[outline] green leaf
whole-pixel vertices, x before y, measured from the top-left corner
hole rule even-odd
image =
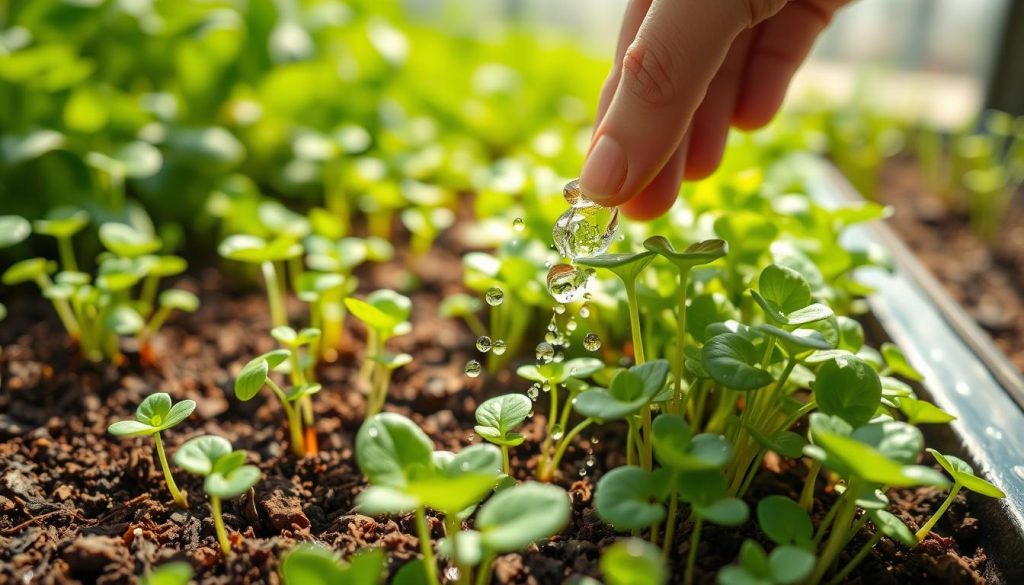
[[[101,225],[99,231],[100,240],[106,248],[116,255],[123,258],[134,258],[155,252],[162,246],[161,241],[151,234],[146,233],[126,224],[109,222]]]
[[[31,234],[32,228],[31,224],[25,219],[19,216],[13,215],[2,215],[0,218],[0,248],[6,248],[17,244],[23,241]]]
[[[387,289],[382,289],[370,293],[365,301],[353,298],[347,298],[343,301],[350,312],[369,327],[389,337],[395,334],[400,325],[406,322],[410,315],[412,306],[409,298]]]
[[[865,362],[852,356],[838,356],[820,365],[812,387],[819,410],[824,413],[841,417],[853,426],[862,425],[871,419],[878,409],[882,395],[882,387],[878,374]]]
[[[194,575],[194,571],[192,567],[188,562],[182,561],[176,561],[163,564],[157,567],[150,573],[143,576],[140,582],[144,585],[188,585]]]
[[[482,541],[488,550],[498,553],[519,552],[532,543],[557,534],[567,524],[570,514],[570,500],[565,491],[557,486],[532,482],[526,482],[496,494],[482,506],[476,518],[476,527],[482,534]]]
[[[917,546],[918,542],[914,534],[898,517],[883,509],[868,509],[867,513],[871,520],[882,534],[908,547],[912,548]]]
[[[758,287],[761,296],[784,314],[788,314],[806,307],[812,303],[811,287],[800,273],[790,268],[772,264],[764,268],[759,277]]]
[[[663,503],[668,494],[669,485],[661,473],[647,471],[637,467],[627,466],[613,469],[600,479],[597,486],[594,501],[597,514],[617,530],[625,530],[648,527],[663,520],[665,513]]]
[[[871,483],[899,487],[912,487],[922,485],[945,487],[950,483],[939,473],[927,467],[916,465],[903,465],[886,457],[874,448],[853,438],[838,435],[825,431],[813,431],[814,445],[808,445],[805,449],[805,454],[822,463],[828,468],[845,477],[858,477]]]
[[[691,244],[682,252],[678,252],[667,238],[660,236],[653,236],[644,241],[644,248],[665,258],[675,265],[678,270],[683,271],[689,270],[696,266],[710,263],[728,254],[728,245],[724,240],[718,239],[707,240]]]
[[[723,467],[732,457],[733,452],[730,444],[724,436],[704,433],[690,438],[691,429],[681,416],[670,414],[662,414],[653,421],[652,436],[657,461],[664,466],[679,470],[715,469]]]
[[[517,369],[517,375],[528,380],[542,383],[547,382],[553,384],[563,384],[571,378],[583,378],[591,376],[604,368],[604,363],[595,358],[577,358],[562,362],[551,362],[538,365],[530,364],[522,366]]]
[[[953,478],[955,482],[972,491],[986,496],[1001,499],[1006,497],[1005,493],[994,485],[975,474],[973,468],[966,462],[954,456],[942,454],[936,450],[930,448],[926,449],[936,460]]]
[[[116,436],[125,436],[129,437],[140,436],[147,436],[155,433],[159,430],[148,424],[142,422],[129,420],[114,422],[108,428],[109,433]]]
[[[604,254],[596,256],[577,258],[575,264],[596,268],[603,268],[612,272],[626,283],[633,283],[639,275],[655,258],[655,253],[650,251],[631,254],[627,253],[609,254]]]
[[[740,315],[727,296],[721,293],[716,292],[697,295],[691,299],[686,311],[686,327],[688,332],[694,339],[703,344],[711,337],[707,330],[709,325],[738,319]]]
[[[270,370],[270,366],[264,356],[260,356],[251,360],[243,367],[235,381],[234,388],[235,394],[237,398],[243,401],[247,401],[256,396],[265,383]]]
[[[87,211],[71,206],[63,206],[54,209],[47,213],[46,219],[33,221],[33,226],[36,232],[56,238],[69,238],[79,232],[88,224],[90,217]],[[4,228],[0,227],[0,235]],[[4,247],[1,242],[0,247]]]
[[[854,353],[860,350],[864,345],[864,330],[862,325],[854,319],[843,316],[837,316],[837,321],[840,333],[839,349],[844,349]]]
[[[789,585],[802,582],[813,570],[817,560],[814,554],[802,548],[791,546],[779,546],[768,555],[768,562],[774,582],[780,585]]]
[[[283,557],[279,569],[284,585],[332,585],[344,583],[345,576],[338,558],[330,551],[321,546],[304,544],[291,550]]]
[[[881,347],[881,352],[889,369],[896,374],[913,381],[922,381],[923,377],[908,361],[900,348],[894,344],[890,343],[883,343]]]
[[[786,497],[778,495],[770,495],[758,502],[757,509],[758,524],[767,537],[777,544],[782,545],[796,544],[803,545],[810,542],[813,535],[813,526],[807,512],[794,501]]]
[[[646,541],[636,538],[617,541],[603,553],[599,565],[607,585],[659,585],[668,582],[669,572],[658,548]]]
[[[366,515],[375,516],[389,514],[402,514],[410,512],[423,505],[418,497],[407,493],[401,489],[383,486],[374,486],[370,485],[356,496],[356,505],[359,512]]]
[[[290,389],[285,395],[289,402],[295,402],[306,396],[309,396],[319,392],[323,387],[317,383],[307,383]]]
[[[702,352],[702,360],[705,369],[716,381],[728,388],[736,390],[753,390],[770,384],[773,380],[771,374],[756,367],[761,357],[751,343],[741,335],[733,333],[724,333],[715,336],[707,341]]]
[[[206,476],[213,472],[214,466],[217,460],[231,453],[232,449],[230,442],[221,437],[213,435],[203,435],[189,440],[180,446],[174,455],[174,460],[176,464],[191,473],[201,476]]]
[[[356,437],[356,455],[361,470],[371,484],[399,488],[404,488],[416,474],[432,468],[432,444],[428,436],[410,420],[400,415],[392,413],[381,413],[372,417],[363,424]]]
[[[3,284],[11,286],[31,281],[34,282],[42,276],[50,274],[56,271],[57,267],[55,262],[49,261],[44,258],[32,258],[20,261],[12,265],[3,273],[2,280]]]
[[[756,329],[778,340],[786,350],[787,354],[791,356],[804,354],[816,350],[827,350],[832,348],[832,344],[818,331],[810,328],[801,328],[791,331],[785,330],[769,324],[760,324]]]
[[[937,424],[947,423],[957,419],[957,417],[943,410],[929,402],[906,396],[899,399],[899,407],[901,411],[907,418],[907,422],[913,425],[932,423]]]
[[[148,267],[148,276],[165,277],[172,276],[183,273],[187,269],[188,265],[187,261],[183,258],[173,255],[166,255],[162,256],[147,256],[143,258],[150,260]]]
[[[706,505],[700,505],[694,504],[694,512],[710,522],[723,526],[739,526],[746,522],[749,515],[749,510],[747,504],[743,501],[737,498],[727,497]]]
[[[126,304],[121,304],[106,312],[103,322],[105,327],[113,331],[119,335],[133,335],[141,331],[145,326],[145,321],[136,309]]]
[[[581,393],[576,399],[574,407],[581,415],[602,420],[611,420],[620,419],[635,412],[655,399],[663,388],[669,371],[669,366],[667,360],[659,359],[621,371],[613,378],[610,389],[595,388]]]
[[[391,585],[430,585],[431,581],[428,577],[427,568],[422,559],[416,559],[405,564],[399,569],[395,575]],[[435,569],[431,568],[429,570],[433,571]]]
[[[259,481],[261,474],[259,468],[253,465],[243,465],[224,472],[216,471],[207,476],[204,483],[204,489],[209,495],[227,499],[236,497],[247,491]]]
[[[533,408],[533,403],[527,396],[520,394],[507,394],[492,398],[482,403],[475,411],[475,417],[477,424],[474,429],[482,438],[499,445],[514,446],[522,443],[523,437],[517,433],[512,432],[522,424],[529,415]]]
[[[162,308],[179,310],[185,312],[193,312],[197,310],[199,305],[199,298],[193,293],[180,289],[168,289],[161,293],[159,299],[159,303]]]
[[[924,447],[924,439],[920,430],[914,426],[901,421],[885,420],[881,420],[856,428],[849,436],[854,439],[871,446],[884,456],[899,463],[908,464],[916,463]]]
[[[159,392],[147,396],[140,404],[137,408],[135,415],[137,420],[155,427],[162,425],[167,418],[173,404],[172,399],[168,393],[163,392]]]

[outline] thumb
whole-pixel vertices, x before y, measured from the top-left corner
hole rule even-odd
[[[631,199],[653,180],[679,146],[691,119],[735,38],[756,19],[751,5],[784,4],[781,0],[654,0],[633,42],[625,52],[622,63],[622,74],[607,111],[596,132],[581,173],[580,186],[589,198],[604,205],[618,205]]]

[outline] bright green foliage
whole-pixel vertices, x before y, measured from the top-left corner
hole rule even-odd
[[[186,585],[191,582],[194,572],[193,568],[188,562],[180,561],[176,561],[163,564],[153,570],[143,575],[140,581],[143,585]]]
[[[475,432],[484,439],[500,447],[503,458],[503,470],[506,475],[510,473],[508,450],[523,443],[525,439],[516,429],[525,421],[532,411],[533,403],[527,396],[520,394],[506,394],[489,399],[478,406],[475,412],[476,424],[474,428]]]
[[[822,364],[819,368],[813,385],[814,395],[820,411],[826,414],[838,416],[853,426],[857,426],[867,423],[875,414],[878,409],[882,395],[882,386],[877,373],[866,363],[854,357],[838,356]]]
[[[917,541],[921,541],[927,536],[955,499],[961,488],[965,488],[973,492],[986,496],[1000,499],[1006,497],[1005,493],[997,487],[974,473],[973,468],[966,462],[951,455],[944,455],[937,451],[929,448],[928,451],[945,471],[952,477],[954,482],[949,494],[944,502],[931,518],[919,529],[915,535]]]
[[[286,326],[274,330],[278,339],[286,341],[292,348],[273,350],[251,360],[243,367],[235,381],[234,387],[235,395],[239,400],[248,401],[255,397],[263,387],[269,387],[278,399],[284,410],[288,421],[292,451],[298,458],[306,455],[306,440],[303,433],[303,421],[301,415],[302,401],[309,401],[309,396],[320,391],[321,384],[306,382],[301,373],[301,366],[298,365],[296,355],[301,345],[317,338],[319,334],[317,330],[306,330],[300,335]],[[292,378],[297,383],[287,389],[282,388],[270,376],[271,371],[290,361],[291,370],[297,374]]]
[[[576,411],[587,417],[603,420],[611,420],[620,419],[634,413],[651,403],[662,391],[665,386],[669,369],[668,361],[656,360],[620,372],[614,377],[608,389],[596,388],[580,394],[576,399],[575,407]]]
[[[367,411],[368,417],[380,411],[385,403],[392,370],[408,362],[403,359],[397,360],[386,353],[386,344],[391,338],[408,333],[411,329],[411,324],[408,320],[412,312],[412,304],[409,298],[392,290],[382,289],[370,293],[365,301],[351,297],[343,301],[350,312],[367,326],[369,333],[369,360],[363,368],[363,374],[370,387]]]
[[[717,576],[718,585],[787,585],[799,583],[810,575],[816,560],[813,554],[803,549],[791,546],[778,546],[768,555],[756,541],[746,540],[741,547],[738,566],[729,566],[722,569]]]
[[[658,585],[668,582],[669,572],[657,548],[645,541],[633,538],[619,541],[607,549],[601,557],[600,568],[607,585]]]
[[[25,240],[31,234],[32,228],[31,223],[19,216],[11,215],[4,215],[0,217],[0,249],[13,246]]]
[[[342,561],[330,550],[318,545],[301,545],[284,554],[279,567],[279,572],[285,585],[376,585],[381,583],[386,560],[383,550],[376,548],[363,550],[352,557],[346,562]]]
[[[736,390],[753,390],[765,386],[773,381],[771,373],[759,368],[759,356],[751,342],[742,335],[730,333],[722,333],[711,338],[705,343],[702,353],[702,362],[705,369],[714,379],[725,387]]]

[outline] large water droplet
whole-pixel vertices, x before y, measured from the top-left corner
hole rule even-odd
[[[493,341],[492,352],[496,355],[503,355],[506,351],[507,348],[505,340],[498,339]]]
[[[553,308],[555,314],[556,314],[560,315],[565,313],[565,306],[561,304],[556,304]]]
[[[590,308],[585,304],[580,307],[578,314],[581,318],[585,319],[589,318],[590,314]]]
[[[553,240],[556,248],[561,255],[574,260],[579,257],[598,255],[606,251],[617,231],[618,217],[618,208],[605,207],[586,198],[579,190],[578,179],[566,184],[563,193],[564,197],[571,207],[558,218],[553,229]]]
[[[564,435],[564,430],[562,426],[556,423],[552,429],[551,434],[551,438],[556,441],[561,439]]]
[[[523,231],[525,226],[524,221],[521,217],[516,217],[513,222],[513,227],[515,231],[519,232]]]
[[[586,350],[591,351],[598,351],[601,347],[601,339],[595,332],[590,332],[586,334],[583,340],[583,345]]]
[[[476,342],[476,348],[480,351],[485,353],[491,350],[493,345],[491,338],[485,335],[478,338]]]
[[[566,327],[567,331],[572,332],[576,330],[578,325],[575,319],[576,318],[570,318],[568,322],[566,323]]]
[[[552,345],[547,342],[541,342],[536,347],[535,355],[537,360],[543,363],[548,363],[553,359],[555,351]]]
[[[586,285],[594,270],[587,268],[582,269],[566,264],[556,264],[550,268],[547,274],[547,287],[549,292],[558,303],[568,303],[578,300],[584,294]]]
[[[503,303],[504,297],[504,293],[500,288],[494,287],[487,290],[485,294],[485,299],[488,305],[493,306],[497,306]]]
[[[531,400],[536,401],[539,395],[539,385],[535,384],[529,387],[527,391],[527,395]]]
[[[466,375],[472,378],[478,377],[481,372],[481,364],[476,360],[470,360],[466,363],[464,371]]]

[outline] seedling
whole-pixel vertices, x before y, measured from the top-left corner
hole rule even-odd
[[[278,264],[299,257],[303,251],[302,245],[288,238],[284,237],[269,241],[255,236],[240,234],[227,237],[218,247],[219,254],[228,259],[259,265],[263,274],[271,315],[271,322],[273,327],[289,325],[285,306],[285,296],[284,283],[279,279]]]
[[[60,207],[50,211],[45,219],[34,221],[34,229],[36,233],[50,236],[56,239],[58,246],[58,250],[62,271],[78,272],[78,265],[75,257],[72,239],[74,235],[81,231],[89,223],[89,215],[86,211],[72,207]]]
[[[673,367],[675,382],[675,394],[670,406],[672,412],[678,413],[683,399],[683,381],[687,327],[686,329],[687,301],[690,271],[696,266],[710,263],[723,257],[728,253],[728,244],[723,240],[707,240],[690,245],[683,252],[678,252],[667,238],[660,236],[654,236],[644,241],[644,247],[668,260],[678,274],[678,285],[679,298],[676,319],[676,349]]]
[[[204,478],[204,489],[209,496],[217,539],[225,556],[231,555],[231,548],[222,517],[222,499],[234,498],[248,491],[259,481],[261,474],[257,466],[245,464],[247,452],[240,450],[232,450],[231,444],[221,436],[205,435],[191,439],[179,447],[174,456],[175,463],[187,471]]]
[[[113,423],[108,428],[109,434],[124,437],[153,436],[158,457],[167,486],[175,503],[181,508],[188,509],[187,497],[177,487],[167,461],[160,432],[175,426],[189,417],[196,407],[194,400],[183,400],[174,404],[169,394],[161,392],[150,395],[142,401],[136,411],[134,420],[126,420]]]
[[[293,358],[294,352],[285,348],[266,353],[251,360],[243,368],[236,379],[234,387],[236,397],[243,401],[251,400],[265,385],[271,389],[280,402],[288,420],[291,447],[294,454],[302,458],[306,453],[300,407],[300,401],[320,391],[322,385],[314,383],[303,383],[284,391],[270,376],[270,372],[287,361]]]
[[[346,562],[341,560],[336,554],[323,546],[303,544],[293,549],[283,557],[279,566],[279,572],[284,585],[306,585],[311,584],[334,585],[376,585],[382,582],[382,574],[385,568],[386,556],[381,548],[366,549],[357,553]]]
[[[161,565],[152,571],[148,571],[141,577],[140,582],[144,585],[188,585],[191,581],[194,575],[194,571],[190,563],[182,561],[173,561]]]
[[[367,326],[369,333],[367,361],[364,363],[363,374],[371,389],[367,400],[367,415],[372,416],[380,411],[385,403],[392,370],[410,362],[412,358],[404,355],[390,356],[386,354],[386,344],[391,338],[408,333],[412,328],[408,320],[412,310],[412,304],[409,298],[390,290],[383,289],[370,293],[365,301],[354,298],[345,298],[345,304],[350,312]]]
[[[32,224],[20,216],[12,215],[4,215],[0,217],[0,249],[10,247],[18,244],[28,238],[32,230]]]
[[[973,468],[966,462],[956,457],[949,455],[944,455],[933,449],[926,449],[952,478],[954,482],[946,499],[932,517],[918,530],[914,536],[917,542],[923,541],[941,518],[952,503],[962,488],[986,496],[1000,499],[1005,498],[1005,493],[994,485],[982,478],[975,475]]]
[[[760,500],[757,507],[757,519],[762,531],[776,546],[769,555],[756,541],[746,540],[741,547],[739,566],[724,567],[718,574],[718,582],[722,585],[741,585],[751,583],[763,583],[771,585],[785,585],[799,583],[808,576],[815,566],[816,558],[812,551],[813,526],[807,513],[795,502],[783,496],[773,495]]]
[[[572,439],[593,422],[589,417],[580,423],[567,433],[566,430],[571,412],[569,405],[575,404],[577,397],[590,387],[582,380],[596,373],[603,368],[603,362],[593,358],[577,358],[563,362],[552,362],[536,365],[521,366],[517,371],[518,376],[534,382],[530,397],[535,397],[541,388],[550,395],[550,404],[545,439],[541,449],[541,457],[537,467],[537,478],[542,481],[550,481],[557,469],[561,458]],[[565,388],[569,394],[563,402],[559,398],[560,388]]]
[[[321,330],[313,328],[306,328],[297,332],[287,325],[271,329],[271,336],[288,351],[288,370],[293,389],[306,388],[299,396],[291,401],[299,403],[292,408],[301,409],[302,421],[305,427],[304,451],[306,455],[315,455],[318,451],[314,414],[311,396],[319,390],[319,385],[314,384],[313,368],[317,353],[314,348],[318,345],[321,338]]]
[[[669,572],[657,548],[648,542],[637,538],[631,538],[616,542],[602,554],[599,566],[607,585],[662,585],[668,582]]]
[[[503,471],[506,475],[510,475],[509,448],[522,444],[525,439],[521,434],[515,431],[526,419],[533,409],[533,402],[527,397],[520,394],[508,394],[489,399],[481,404],[475,411],[475,416],[477,424],[474,429],[477,434],[486,440],[498,446],[502,450]]]

